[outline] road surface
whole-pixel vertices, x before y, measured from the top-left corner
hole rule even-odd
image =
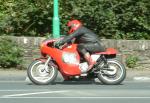
[[[106,85],[90,82],[69,82],[57,83],[53,85],[46,85],[42,86],[30,84],[32,85],[30,85],[23,81],[0,81],[0,103],[93,103],[142,103],[150,103],[150,82],[148,81],[142,82],[144,81],[125,81],[120,85]]]

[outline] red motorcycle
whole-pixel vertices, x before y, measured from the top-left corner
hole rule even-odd
[[[123,64],[121,63],[116,59],[115,59],[117,52],[114,48],[106,48],[108,49],[104,52],[100,52],[93,54],[91,54],[92,59],[96,61],[95,65],[89,71],[88,66],[88,64],[83,58],[77,51],[77,46],[78,44],[71,43],[67,43],[64,45],[60,47],[56,47],[55,45],[55,41],[59,40],[57,39],[53,39],[49,40],[46,40],[42,42],[40,48],[42,57],[34,60],[29,66],[27,70],[27,73],[30,80],[34,83],[39,85],[43,85],[53,83],[57,77],[58,71],[61,73],[65,81],[66,80],[75,80],[89,78],[91,79],[98,78],[102,83],[110,85],[119,84],[125,79],[126,75],[126,70]]]

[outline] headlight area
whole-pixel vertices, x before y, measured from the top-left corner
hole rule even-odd
[[[44,45],[42,42],[40,45],[40,49],[41,49],[45,46]]]
[[[43,41],[40,45],[40,49],[42,57],[46,57],[47,55],[46,54],[42,52],[43,46],[44,48],[44,44]]]
[[[43,58],[47,57],[47,54],[45,54],[41,52],[42,57],[45,57]]]

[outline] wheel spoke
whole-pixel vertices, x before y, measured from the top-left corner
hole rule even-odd
[[[37,84],[47,84],[53,81],[55,80],[53,79],[55,79],[57,74],[56,69],[52,66],[47,66],[47,68],[46,66],[47,70],[45,70],[45,64],[43,62],[39,61],[35,61],[35,63],[34,61],[32,65],[29,69],[28,67],[29,71],[28,69],[28,75],[31,80],[32,81]]]
[[[103,83],[110,84],[115,84],[119,83],[124,80],[125,76],[126,72],[125,74],[125,69],[123,65],[117,61],[115,60],[108,60],[108,68],[106,68],[102,69],[98,75],[98,77]]]

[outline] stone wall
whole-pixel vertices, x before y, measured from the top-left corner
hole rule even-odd
[[[116,48],[118,51],[119,52],[117,57],[125,64],[125,62],[126,58],[130,55],[134,55],[134,56],[138,57],[138,62],[135,68],[144,69],[150,69],[149,67],[150,65],[150,40],[113,40],[105,39],[107,40],[102,40],[103,43],[107,48],[110,47]],[[26,68],[31,62],[34,58],[40,57],[39,44],[46,38],[36,37],[10,37],[14,40],[20,45],[24,48],[24,64]]]
[[[118,54],[121,59],[121,60],[125,65],[126,58],[129,56],[134,56],[138,58],[137,64],[134,69],[150,69],[150,40],[103,40],[104,45],[106,45],[106,47],[112,47],[116,48],[119,52],[119,54]]]

